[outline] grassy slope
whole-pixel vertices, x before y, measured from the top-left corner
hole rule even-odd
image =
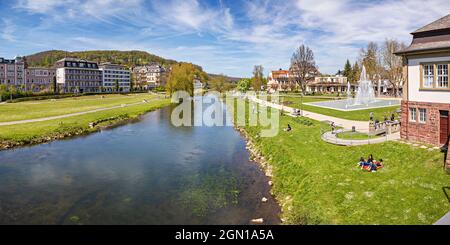
[[[31,123],[7,126],[0,126],[0,142],[9,142],[26,144],[31,142],[35,142],[47,137],[51,137],[63,133],[69,133],[73,134],[77,133],[85,133],[97,130],[96,128],[91,129],[88,125],[92,122],[103,119],[120,116],[120,119],[111,121],[106,123],[107,124],[117,123],[121,119],[129,119],[134,118],[144,113],[170,104],[170,99],[160,99],[151,101],[149,103],[136,105],[88,114],[60,119]],[[99,126],[104,126],[104,123]]]
[[[352,132],[348,131],[346,132],[338,133],[336,136],[341,139],[352,139],[354,140],[369,139],[369,137],[369,135],[364,133],[356,132]],[[371,138],[377,138],[375,137],[370,137]]]
[[[143,99],[149,100],[157,97],[155,95],[145,94],[118,95],[111,94],[106,96],[105,94],[103,99],[100,95],[86,96],[53,100],[35,101],[31,101],[15,103],[9,103],[0,105],[0,122],[4,122],[30,119],[47,117],[91,110],[105,107],[109,107],[143,101]]]
[[[290,117],[282,116],[280,120],[280,129],[289,123],[293,128],[293,132],[285,132],[281,130],[278,136],[271,138],[261,138],[256,136],[261,130],[257,127],[245,127],[253,141],[273,167],[274,192],[277,198],[283,205],[283,216],[288,223],[301,224],[432,224],[450,210],[450,204],[443,192],[442,188],[450,185],[450,178],[442,169],[444,155],[437,151],[430,151],[414,148],[405,144],[394,142],[372,145],[352,147],[344,147],[327,144],[320,139],[320,128],[327,126],[315,120],[313,127],[300,124]],[[376,173],[363,172],[357,166],[358,158],[372,153],[376,158],[383,158],[385,162],[385,168]]]
[[[332,116],[345,119],[360,121],[369,121],[369,116],[370,112],[374,112],[374,118],[378,118],[381,122],[384,115],[389,116],[401,107],[400,106],[396,106],[380,108],[368,109],[369,110],[348,111],[348,112],[330,109],[313,106],[304,104],[302,109],[309,111],[325,115]],[[295,108],[301,108],[300,98],[296,97],[282,97],[281,101],[288,102],[294,102],[288,105]],[[306,97],[303,99],[304,103],[321,101],[330,100],[318,97],[315,98],[311,97]]]

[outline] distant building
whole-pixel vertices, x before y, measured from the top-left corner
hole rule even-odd
[[[337,75],[335,76],[317,76],[315,77],[313,82],[308,83],[306,87],[306,91],[310,93],[346,93],[348,88],[348,86],[347,77],[341,75]],[[355,85],[350,85],[351,91],[355,91]]]
[[[56,71],[56,77],[58,85],[65,91],[63,92],[76,93],[99,92],[102,85],[102,78],[103,80],[102,72],[99,68],[97,63],[83,60],[79,59],[69,58],[65,58],[60,60],[55,63]]]
[[[150,90],[161,86],[165,86],[166,79],[165,78],[166,74],[166,70],[162,66],[158,64],[150,64],[152,65],[138,66],[132,69],[133,75],[133,87],[143,90]]]
[[[286,91],[290,89],[289,86],[289,71],[280,69],[279,70],[273,71],[270,72],[268,78],[267,89],[269,92],[280,91]]]
[[[27,91],[36,92],[45,91],[43,90],[51,91],[54,80],[56,76],[56,69],[50,68],[42,68],[28,67],[24,70],[26,70],[26,89]]]
[[[401,107],[402,111],[401,122],[401,137],[407,140],[424,142],[433,145],[440,146],[448,143],[450,135],[450,88],[449,77],[450,55],[450,14],[440,19],[419,29],[412,33],[413,38],[411,45],[407,48],[396,53],[403,57],[404,69],[403,69],[406,82],[403,88],[403,98]]]
[[[108,63],[104,63],[99,65],[99,69],[101,70],[103,75],[102,80],[102,88],[104,92],[130,92],[131,82],[130,72],[125,66]]]
[[[8,59],[0,58],[0,84],[6,85],[9,86],[15,86],[20,89],[25,89],[25,73],[26,63],[24,59],[19,57],[18,58],[12,59]]]

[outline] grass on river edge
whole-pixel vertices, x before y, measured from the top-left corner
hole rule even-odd
[[[270,138],[259,137],[260,127],[247,126],[242,128],[250,142],[267,161],[271,167],[273,175],[273,193],[282,206],[282,218],[288,224],[432,224],[450,210],[450,203],[442,188],[450,186],[450,176],[443,171],[444,154],[436,150],[431,151],[420,149],[398,142],[390,142],[362,146],[344,147],[329,144],[321,140],[320,129],[328,126],[323,123],[308,119],[301,120],[286,116],[280,116],[280,131],[278,136]],[[376,159],[383,158],[386,167],[375,173],[364,172],[356,165],[361,156],[367,157],[368,154],[373,154]],[[286,133],[282,130],[289,123],[294,130]],[[312,125],[304,121],[312,121]]]
[[[166,106],[170,105],[170,99],[155,99],[146,103],[92,113],[64,118],[38,122],[5,126],[0,126],[0,149],[9,148],[16,146],[41,143],[72,136],[84,134],[97,131],[101,127],[117,124],[127,120],[130,120],[150,111]],[[96,126],[92,128],[88,127],[90,122],[99,122]]]

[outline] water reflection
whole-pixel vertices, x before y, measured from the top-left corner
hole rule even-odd
[[[269,197],[267,179],[253,162],[249,162],[243,139],[230,127],[174,127],[169,123],[172,106],[147,114],[141,121],[87,136],[30,147],[0,152],[0,224],[248,224],[250,219],[262,217],[270,223],[278,223],[277,214],[280,210],[271,197],[268,203],[260,203],[262,196]]]

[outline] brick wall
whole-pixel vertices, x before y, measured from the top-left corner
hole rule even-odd
[[[436,103],[423,102],[407,101],[402,101],[401,107],[402,111],[402,119],[401,138],[411,141],[423,142],[431,145],[440,146],[440,114],[440,110],[450,110],[450,104]],[[417,118],[419,117],[419,108],[423,108],[427,109],[427,123],[421,123],[417,120],[416,122],[411,122],[409,119],[409,108],[417,108]]]

